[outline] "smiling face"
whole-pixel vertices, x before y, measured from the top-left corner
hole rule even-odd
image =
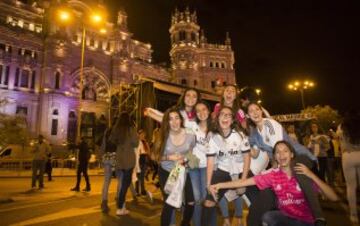
[[[201,103],[200,103],[195,106],[196,115],[200,122],[201,121],[206,121],[209,117],[210,113],[208,108],[205,104]]]
[[[232,107],[232,105],[235,99],[236,99],[237,91],[236,93],[236,88],[233,86],[227,86],[225,89],[223,94],[224,102],[225,105],[228,106]]]
[[[263,117],[262,115],[263,113],[260,107],[256,104],[250,104],[248,107],[248,114],[251,120],[256,124],[260,123],[262,121]]]
[[[222,131],[225,131],[231,129],[231,126],[233,122],[233,114],[231,109],[227,108],[223,108],[219,113],[218,120],[219,126]]]
[[[280,143],[276,145],[275,150],[275,159],[281,168],[291,167],[290,166],[291,161],[294,156],[294,155],[291,151],[286,144],[282,143]]]
[[[170,130],[174,132],[178,132],[181,128],[182,121],[180,115],[179,116],[178,112],[170,112],[169,115],[169,122]]]
[[[185,94],[184,99],[184,103],[186,107],[194,107],[197,102],[198,98],[197,92],[194,90],[188,90]]]

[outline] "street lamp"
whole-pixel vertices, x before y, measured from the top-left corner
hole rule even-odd
[[[81,133],[81,121],[82,101],[83,86],[84,78],[83,72],[84,66],[85,49],[86,37],[86,26],[84,25],[94,25],[99,26],[99,25],[104,23],[104,18],[102,14],[91,10],[87,10],[88,15],[88,20],[85,21],[85,18],[82,18],[81,24],[82,28],[81,52],[80,70],[79,79],[79,100],[77,122],[77,139],[78,143],[80,141]],[[72,19],[73,14],[69,11],[71,10],[63,9],[59,9],[58,12],[58,19],[64,24],[68,24]],[[102,28],[98,31],[102,34],[106,33],[106,28]]]
[[[288,84],[288,89],[294,91],[299,91],[301,95],[302,108],[305,109],[306,105],[305,106],[304,91],[306,90],[314,87],[315,86],[314,82],[313,82],[309,80],[306,80],[302,81],[295,81]]]

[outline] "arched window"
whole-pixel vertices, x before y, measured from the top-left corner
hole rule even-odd
[[[55,74],[54,88],[57,89],[61,88],[60,87],[60,73],[58,70]]]
[[[179,34],[179,40],[181,41],[185,41],[186,39],[186,32],[184,31],[180,31]]]
[[[59,114],[57,109],[54,109],[52,113],[52,117],[51,130],[51,135],[56,136],[58,132],[58,114]]]
[[[191,34],[191,40],[195,42],[196,40],[196,35],[193,31]]]
[[[212,68],[214,66],[212,60],[210,63],[210,67]]]

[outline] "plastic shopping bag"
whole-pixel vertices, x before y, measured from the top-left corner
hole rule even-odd
[[[183,170],[180,170],[178,176],[177,180],[173,189],[166,200],[166,203],[176,208],[180,208],[182,204],[183,198],[183,194],[185,183],[186,178],[185,169],[183,166]]]
[[[179,177],[180,172],[185,171],[185,167],[179,164],[175,164],[177,165],[171,170],[168,178],[164,187],[164,191],[166,194],[170,194],[174,189],[176,185],[177,181]]]

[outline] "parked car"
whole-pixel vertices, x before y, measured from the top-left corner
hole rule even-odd
[[[16,144],[9,144],[1,149],[0,152],[0,159],[32,159],[32,152],[31,154],[32,147],[30,146],[24,146]]]

